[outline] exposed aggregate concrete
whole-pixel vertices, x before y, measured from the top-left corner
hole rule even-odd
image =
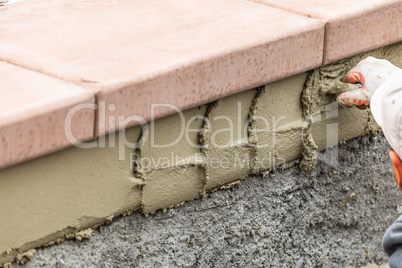
[[[344,267],[348,266],[357,267],[369,264],[384,264],[388,260],[381,248],[381,239],[386,229],[402,212],[402,194],[398,189],[393,178],[391,165],[387,155],[389,147],[382,134],[356,138],[338,147],[338,162],[331,162],[332,166],[320,161],[312,174],[308,175],[299,170],[297,166],[262,177],[253,176],[226,190],[209,193],[204,200],[193,200],[180,207],[157,213],[147,218],[136,212],[129,216],[122,217],[92,234],[92,238],[83,242],[67,241],[61,244],[38,250],[32,261],[26,264],[25,268],[38,267]],[[19,267],[16,263],[11,267]]]

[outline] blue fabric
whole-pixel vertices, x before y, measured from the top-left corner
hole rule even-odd
[[[384,250],[389,257],[388,265],[389,263],[390,268],[402,268],[402,216],[400,216],[388,229],[383,237],[382,246]]]

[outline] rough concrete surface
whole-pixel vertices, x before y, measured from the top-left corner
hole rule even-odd
[[[299,170],[297,166],[261,177],[255,176],[244,180],[229,189],[209,193],[205,199],[188,202],[180,207],[157,212],[147,218],[136,212],[129,216],[122,217],[92,234],[92,238],[83,242],[67,241],[61,244],[38,250],[32,261],[25,265],[26,268],[47,266],[52,267],[344,267],[349,266],[358,267],[370,264],[384,264],[388,260],[381,248],[381,239],[386,229],[402,211],[402,194],[394,182],[391,165],[387,155],[389,147],[382,134],[375,136],[366,136],[357,138],[335,148],[338,152],[338,161],[332,161],[330,166],[320,161],[312,174],[308,175]],[[16,263],[11,267],[19,267]]]

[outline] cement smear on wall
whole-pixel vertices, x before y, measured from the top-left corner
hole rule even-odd
[[[229,189],[207,194],[204,200],[197,199],[177,208],[169,209],[164,213],[160,211],[146,218],[140,212],[121,218],[93,233],[91,240],[80,243],[69,241],[53,247],[38,250],[32,262],[27,263],[26,268],[47,266],[54,267],[256,267],[324,267],[329,268],[350,267],[360,267],[369,264],[383,264],[387,262],[387,257],[381,249],[381,239],[386,229],[402,212],[402,195],[393,178],[391,165],[387,155],[389,147],[383,136],[367,136],[356,138],[339,147],[339,162],[337,166],[331,166],[320,160],[314,171],[309,175],[294,167],[264,176],[251,176]]]
[[[340,107],[334,102],[336,96],[326,94],[327,88],[360,60],[369,55],[388,59],[402,68],[402,43],[388,47],[307,73],[301,74],[232,96],[207,105],[194,108],[153,122],[143,129],[135,127],[114,137],[108,135],[104,144],[102,138],[96,148],[88,149],[71,148],[42,158],[0,171],[0,202],[7,205],[0,212],[0,263],[21,258],[24,252],[50,242],[61,241],[80,230],[105,222],[120,214],[139,209],[147,215],[161,209],[179,205],[186,201],[203,197],[210,191],[249,176],[292,166],[302,158],[299,168],[312,173],[318,161],[334,167],[339,163],[336,144],[355,137],[376,132],[378,128],[373,120],[369,110],[361,111],[354,108],[349,109]],[[334,148],[323,152],[318,152],[327,148]],[[139,141],[140,147],[134,146]],[[276,188],[283,187],[279,183]]]
[[[307,147],[318,148],[318,151],[335,146],[340,141],[342,142],[364,134],[376,134],[380,129],[373,118],[369,109],[363,110],[344,108],[341,109],[333,102],[336,95],[327,93],[330,90],[337,93],[341,93],[351,89],[351,87],[344,84],[339,81],[349,70],[355,66],[362,60],[369,56],[388,60],[395,65],[402,69],[402,44],[399,43],[366,53],[320,68],[313,70],[309,75],[301,98],[303,105],[303,115],[308,123],[307,126]],[[305,150],[303,154],[303,159],[300,164],[301,169],[310,172],[314,169],[317,155],[311,150]]]

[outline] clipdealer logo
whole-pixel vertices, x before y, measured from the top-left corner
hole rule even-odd
[[[249,143],[246,146],[253,147],[258,150],[271,147],[276,145],[276,134],[281,121],[287,118],[283,116],[268,118],[261,116],[255,116],[249,119],[243,124],[241,102],[238,102],[236,116],[234,117],[220,115],[211,118],[207,118],[203,115],[195,115],[189,118],[185,117],[183,113],[178,107],[168,104],[152,104],[150,113],[151,117],[149,124],[144,117],[136,115],[128,116],[112,115],[106,116],[110,112],[114,112],[116,108],[115,104],[110,104],[106,107],[106,103],[101,103],[97,106],[92,103],[79,104],[71,109],[68,113],[65,119],[65,133],[67,138],[71,143],[80,148],[109,147],[119,147],[119,160],[125,160],[127,148],[133,150],[138,148],[149,142],[151,148],[160,149],[172,147],[176,145],[180,142],[187,142],[189,146],[199,149],[203,146],[211,146],[218,149],[223,149],[234,145],[239,144],[241,137],[247,137],[251,120],[255,122],[259,121],[260,129],[252,128],[253,134],[262,135],[266,132],[272,133],[271,139],[264,142],[259,141],[257,144]],[[317,160],[334,167],[338,165],[338,125],[336,121],[338,117],[338,104],[335,102],[325,106],[324,112],[318,111],[313,114],[303,123],[302,132],[302,140],[305,150],[315,150],[308,146],[304,139],[306,129],[312,129],[311,124],[322,124],[326,125],[318,128],[327,133],[319,135],[318,141],[321,147],[329,148],[324,151],[317,153]],[[142,133],[140,141],[129,141],[124,130],[118,134],[111,132],[107,135],[91,141],[85,142],[81,142],[76,139],[72,130],[72,120],[75,114],[82,109],[88,109],[97,110],[99,129],[106,129],[106,119],[109,126],[117,126],[117,129],[125,129],[127,125],[140,125],[142,129]],[[156,109],[171,109],[174,114],[178,115],[176,130],[171,133],[171,137],[166,144],[159,142],[155,130]],[[194,132],[197,135],[202,132],[209,132],[210,141],[208,145],[202,145],[194,141]],[[261,160],[261,166],[269,166],[278,156],[270,156]],[[204,130],[193,126],[195,121],[205,121],[207,127]],[[241,166],[246,160],[237,154],[237,163]],[[221,126],[215,129],[211,128],[212,123]],[[228,138],[222,142],[222,135]],[[283,158],[280,162],[283,164],[287,161]],[[223,161],[222,165],[226,165],[227,161]],[[118,139],[116,143],[116,135],[118,135]],[[167,161],[158,161],[162,163]]]
[[[65,119],[65,133],[68,140],[77,147],[86,149],[98,147],[102,148],[107,147],[119,147],[119,160],[124,160],[126,148],[134,149],[138,148],[148,142],[151,148],[157,149],[170,148],[183,141],[193,148],[213,147],[219,149],[224,149],[233,146],[243,144],[243,139],[249,135],[249,126],[252,120],[261,122],[261,129],[252,129],[257,134],[267,132],[275,133],[279,123],[286,118],[284,116],[268,118],[261,116],[255,116],[244,121],[242,111],[243,110],[241,101],[237,103],[237,110],[235,116],[218,115],[211,117],[205,117],[205,115],[194,115],[191,117],[185,117],[182,111],[176,106],[169,104],[151,104],[150,118],[149,122],[143,117],[136,115],[126,117],[119,115],[109,115],[116,110],[115,104],[110,104],[106,107],[105,103],[101,102],[98,106],[92,103],[79,104],[71,109],[68,113]],[[107,136],[102,136],[95,140],[84,142],[80,142],[74,135],[72,127],[73,118],[79,111],[85,109],[96,110],[98,117],[98,129],[107,129],[107,126],[115,126],[115,129],[119,129],[123,130],[129,125],[141,125],[142,130],[141,141],[130,142],[126,137],[124,130],[119,133],[118,145],[115,144],[115,132],[110,132]],[[177,115],[177,119],[175,123],[175,129],[169,133],[169,141],[164,143],[158,137],[155,122],[157,109],[171,110],[171,114]],[[209,137],[209,144],[200,144],[194,140],[194,134],[198,135],[201,133],[208,133]],[[275,143],[275,135],[272,141],[267,141],[263,143],[254,144],[250,143],[246,145],[250,147],[263,148],[268,148],[273,143]],[[204,121],[206,127],[203,129],[193,126],[195,121],[201,122]],[[212,130],[212,125],[219,126]],[[106,139],[109,140],[106,146]]]

